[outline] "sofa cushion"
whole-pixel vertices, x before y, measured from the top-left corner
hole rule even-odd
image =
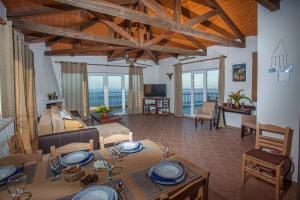
[[[40,118],[38,126],[38,136],[50,134],[53,132],[52,125],[52,121],[50,113],[50,110],[47,110],[43,112]]]
[[[61,132],[65,131],[64,126],[64,121],[62,117],[61,118],[60,114],[56,113],[58,114],[53,114],[51,115],[52,121],[53,133]]]
[[[74,119],[64,119],[64,125],[65,131],[69,131],[78,130],[84,127],[84,126],[81,122],[80,120]]]
[[[59,110],[58,106],[51,106],[51,110],[50,108],[51,115],[56,114],[60,111]]]

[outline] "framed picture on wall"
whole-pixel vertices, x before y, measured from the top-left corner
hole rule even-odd
[[[243,63],[239,64],[234,64],[232,65],[232,69],[233,75],[232,73],[233,82],[245,82],[246,80],[246,63]]]

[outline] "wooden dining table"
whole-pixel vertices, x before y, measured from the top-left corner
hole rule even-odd
[[[143,150],[137,153],[127,155],[123,159],[116,164],[122,168],[121,173],[115,176],[114,179],[121,179],[128,189],[133,195],[136,200],[140,200],[147,199],[145,193],[141,190],[141,186],[133,179],[132,174],[138,171],[149,168],[159,162],[162,158],[162,153],[161,146],[147,139],[141,142],[150,148],[147,150]],[[27,191],[32,193],[32,200],[52,200],[59,199],[72,194],[80,192],[83,189],[79,182],[67,182],[62,178],[56,181],[51,181],[46,175],[48,168],[48,162],[47,162],[49,155],[43,155],[43,161],[37,165],[37,170],[33,182],[27,185],[26,190]],[[179,161],[186,167],[198,174],[198,179],[206,179],[205,184],[201,189],[204,199],[207,199],[209,173],[198,166],[180,157],[174,155],[168,159]],[[105,170],[98,172],[93,171],[92,164],[91,167],[84,167],[83,169],[86,174],[95,173],[99,176],[98,184],[103,184],[107,182],[107,178],[108,172]],[[12,199],[7,191],[5,190],[0,192],[0,200],[5,200]],[[107,148],[99,151],[104,158],[108,158],[110,154]],[[170,189],[175,191],[178,186],[175,185]],[[158,197],[153,199],[159,199]]]

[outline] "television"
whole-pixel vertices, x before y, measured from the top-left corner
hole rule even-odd
[[[144,96],[147,97],[166,97],[166,84],[144,84]]]

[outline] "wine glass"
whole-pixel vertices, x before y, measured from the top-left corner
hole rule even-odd
[[[61,157],[59,156],[54,157],[51,155],[50,154],[48,161],[49,165],[51,169],[52,177],[51,181],[58,180],[60,178],[61,172],[61,168],[60,163]]]
[[[162,150],[163,154],[163,161],[167,160],[168,155],[170,148],[169,143],[167,141],[163,140],[160,144],[161,147],[159,148]]]
[[[27,183],[27,179],[25,174],[23,173],[19,173],[9,178],[7,182],[7,189],[11,196],[15,199],[16,199],[21,196],[24,192]]]

